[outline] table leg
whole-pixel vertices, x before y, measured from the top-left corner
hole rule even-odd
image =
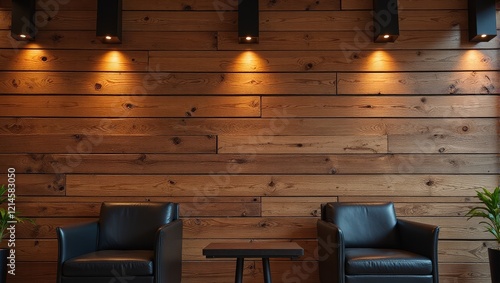
[[[271,275],[270,266],[269,258],[262,258],[263,271],[264,275],[264,282],[267,283],[272,283],[271,279]]]
[[[243,276],[243,272],[244,258],[237,258],[236,267],[235,279],[235,283],[242,283]]]

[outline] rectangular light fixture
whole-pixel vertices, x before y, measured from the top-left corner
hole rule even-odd
[[[397,0],[373,0],[373,5],[374,9],[373,13],[374,25],[374,42],[380,43],[389,42],[394,42],[398,38],[399,34],[399,26],[398,9],[398,5]]]
[[[104,43],[121,43],[122,39],[122,0],[98,0],[97,13],[97,17],[96,36]]]
[[[12,0],[12,12],[11,31],[11,35],[14,39],[19,40],[34,40],[37,31],[36,26],[34,20],[36,5],[36,0]]]
[[[496,9],[495,0],[468,0],[468,12],[469,34],[469,41],[475,42],[488,41],[495,37],[497,33],[496,26]]]
[[[239,0],[238,7],[238,33],[239,43],[259,43],[259,0]]]

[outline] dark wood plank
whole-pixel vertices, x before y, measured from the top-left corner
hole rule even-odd
[[[217,149],[216,146],[217,142],[215,136],[147,136],[143,135],[131,136],[109,135],[88,135],[84,134],[66,135],[15,135],[2,138],[5,145],[0,149],[0,153],[76,153],[81,154],[104,153],[216,153]]]
[[[402,119],[394,118],[289,118],[286,110],[272,113],[277,118],[257,119],[234,118],[230,119],[196,119],[118,118],[114,119],[100,118],[0,118],[0,135],[21,135],[68,134],[72,135],[84,133],[88,135],[99,136],[114,134],[119,135],[254,135],[258,137],[269,135],[314,136],[329,136],[400,135],[458,133],[466,135],[490,135],[498,131],[500,121],[496,118],[436,118],[416,119],[406,118]]]
[[[468,41],[468,36],[467,31],[454,30],[438,31],[434,31],[430,33],[427,31],[406,31],[402,32],[395,43],[387,44],[374,43],[371,35],[369,31],[358,29],[347,31],[293,31],[283,32],[279,31],[271,32],[259,32],[259,44],[252,46],[252,50],[270,50],[293,51],[301,50],[308,51],[317,51],[321,50],[328,51],[343,51],[342,58],[349,58],[354,55],[352,51],[377,50],[387,51],[388,50],[406,50],[410,49],[429,50],[427,49],[436,50],[477,49],[500,48],[500,40],[497,36],[488,42],[474,43]],[[247,46],[238,43],[238,37],[237,32],[218,32],[218,50],[246,50]]]
[[[407,154],[354,154],[332,155],[301,155],[301,163],[295,163],[296,155],[249,155],[225,154],[221,155],[203,154],[6,154],[1,154],[0,159],[0,170],[6,172],[9,167],[13,167],[21,173],[83,173],[94,174],[98,173],[107,174],[205,174],[208,166],[214,174],[316,174],[320,175],[337,174],[483,174],[500,174],[500,159],[498,154],[421,154],[417,155]]]
[[[211,31],[203,32],[166,32],[158,31],[154,32],[138,31],[123,31],[123,41],[120,46],[120,50],[216,50],[217,40],[216,33]],[[103,50],[114,50],[117,46],[101,43],[96,37],[95,31],[71,31],[61,30],[47,31],[41,30],[37,33],[36,42],[15,41],[10,36],[10,31],[0,30],[0,47],[5,48],[34,49],[39,49],[41,45],[46,49],[66,49]],[[160,66],[153,66],[147,71],[160,72]],[[70,1],[73,2],[85,2],[83,1]]]
[[[182,197],[191,198],[194,203],[200,203],[221,202],[215,197],[254,197],[258,196],[279,197],[325,197],[334,198],[338,196],[343,200],[349,196],[351,200],[358,196],[365,199],[368,195],[374,201],[384,201],[389,200],[393,197],[411,197],[412,203],[418,197],[466,197],[470,203],[476,189],[496,186],[500,181],[500,175],[476,175],[472,177],[467,175],[417,175],[405,174],[383,175],[366,175],[358,174],[354,177],[349,175],[278,175],[224,175],[218,176],[196,175],[91,175],[71,174],[67,176],[67,195],[77,197],[87,201],[97,196],[108,199],[125,200],[122,196],[146,198],[151,201],[158,200],[167,201],[171,199],[186,202]],[[454,201],[460,203],[464,203],[464,198]]]

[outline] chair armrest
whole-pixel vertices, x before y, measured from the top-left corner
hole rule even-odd
[[[182,249],[183,223],[181,218],[159,228],[157,232],[157,238],[155,250],[155,283],[161,283],[165,282],[172,283],[180,283],[182,274]]]
[[[398,225],[403,249],[428,257],[432,261],[433,267],[434,282],[437,283],[438,275],[438,246],[439,226],[432,225],[405,220],[398,219]]]
[[[56,228],[56,232],[58,240],[58,267],[57,282],[60,282],[60,278],[62,270],[62,266],[65,261],[71,258],[84,254],[96,251],[97,247],[98,229],[98,221],[92,221],[94,222],[78,224],[70,226]]]
[[[345,264],[345,250],[343,236],[342,232],[335,224],[321,220],[317,220],[318,247],[319,267],[320,282],[323,283],[332,282],[344,283],[345,277],[344,262]]]

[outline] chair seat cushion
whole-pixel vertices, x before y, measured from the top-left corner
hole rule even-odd
[[[62,272],[64,276],[105,276],[109,277],[138,276],[153,276],[153,267],[154,251],[146,250],[101,250],[73,258],[72,258],[64,262]]]
[[[372,275],[376,274],[395,275],[401,274],[418,275],[427,275],[432,274],[432,261],[428,258],[408,251],[393,249],[381,249],[359,248],[346,248],[345,252],[346,258],[346,273],[352,275]]]

